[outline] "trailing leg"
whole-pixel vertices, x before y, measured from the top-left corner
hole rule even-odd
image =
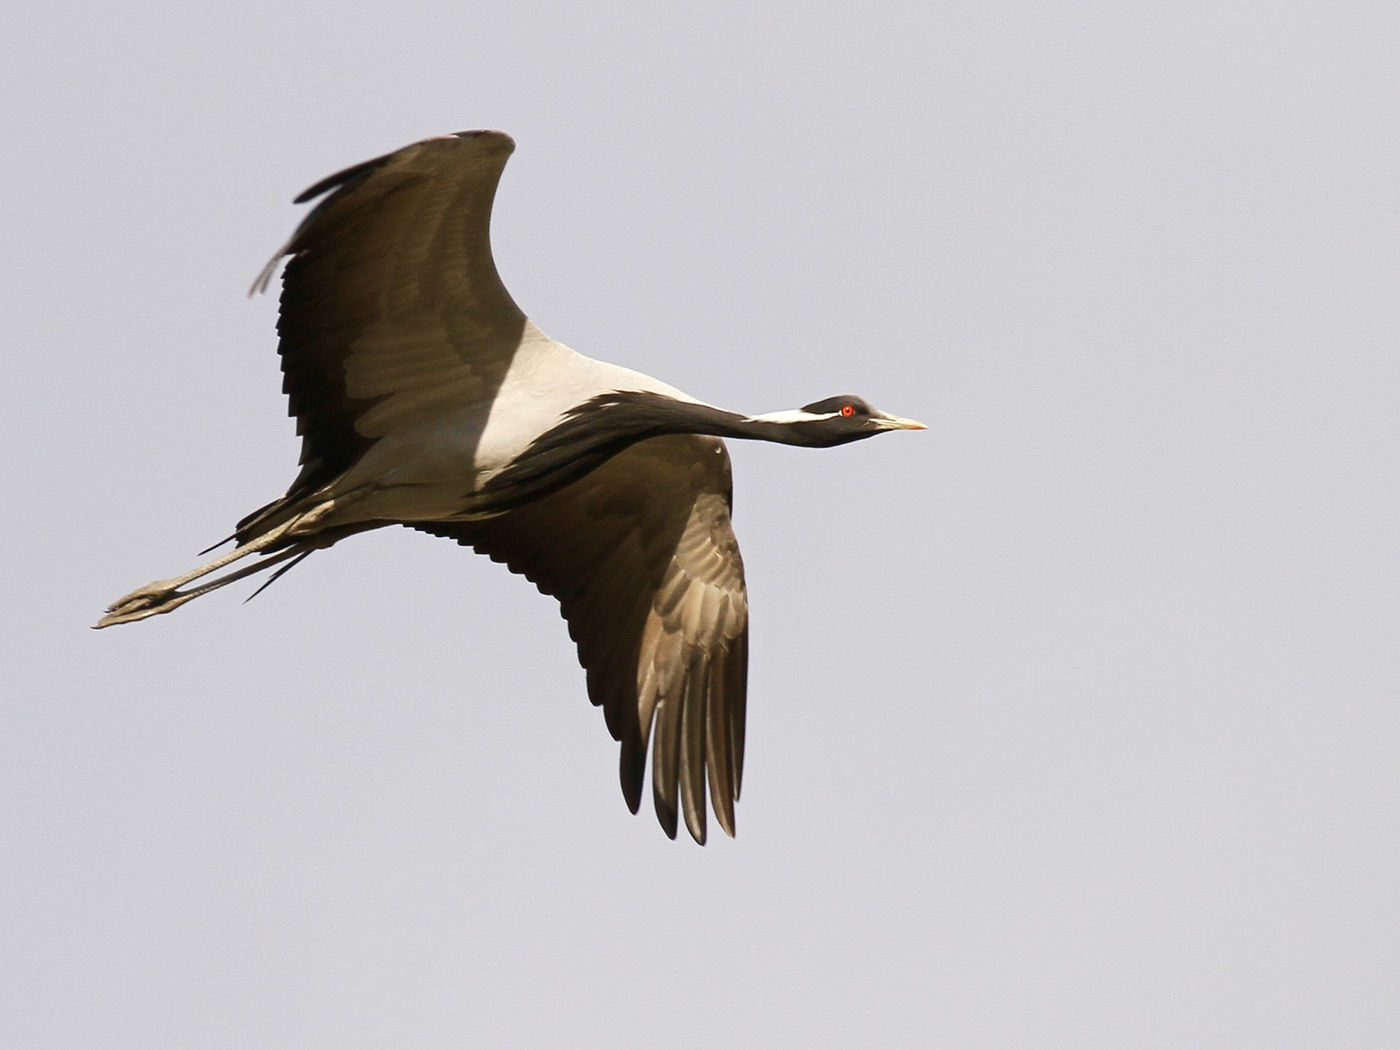
[[[179,590],[186,585],[217,571],[251,554],[261,553],[278,545],[301,519],[297,517],[286,522],[185,574],[169,579],[154,581],[119,599],[111,605],[96,627],[101,628],[134,621],[169,612],[195,598],[299,555],[304,555],[324,544],[302,541],[291,541],[289,545],[266,556],[257,562],[188,590]]]

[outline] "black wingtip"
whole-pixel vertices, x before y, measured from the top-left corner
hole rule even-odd
[[[675,840],[678,832],[679,816],[678,807],[664,799],[660,793],[653,792],[654,808],[658,821],[669,839]]]
[[[480,139],[492,141],[509,151],[513,151],[515,144],[514,139],[508,134],[502,131],[493,129],[477,129],[453,133],[447,137],[462,139]]]
[[[510,135],[500,131],[485,129],[458,132],[424,140],[344,169],[323,179],[306,189],[293,200],[293,204],[304,204],[332,190],[350,185],[367,177],[377,169],[391,162],[402,154],[439,142],[461,139],[482,140],[483,144],[493,144],[507,153],[513,152],[515,144]]]
[[[309,187],[293,199],[294,204],[306,203],[336,188],[366,176],[386,160],[388,156],[380,156],[334,173]]]
[[[629,809],[634,815],[639,812],[642,799],[645,774],[646,749],[645,742],[638,742],[634,734],[630,733],[622,739],[619,758],[619,779],[623,795]]]

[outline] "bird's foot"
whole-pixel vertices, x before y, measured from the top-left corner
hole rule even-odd
[[[170,580],[154,581],[119,599],[107,608],[106,613],[95,626],[101,628],[129,622],[133,622],[171,611],[197,596],[197,592],[183,593],[177,590],[178,581]]]
[[[190,585],[251,554],[258,553],[279,540],[290,526],[284,525],[183,575],[150,583],[119,599],[107,608],[106,613],[95,626],[101,628],[136,621],[169,612],[198,597],[289,559],[298,560],[315,547],[294,544],[243,567],[194,585]]]

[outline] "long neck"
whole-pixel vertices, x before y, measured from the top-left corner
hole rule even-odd
[[[599,396],[579,407],[562,428],[578,427],[606,440],[608,436],[631,435],[627,443],[662,434],[700,434],[718,437],[768,441],[806,447],[817,447],[829,443],[807,428],[797,425],[799,413],[778,413],[771,416],[749,417],[702,403],[682,400],[651,392],[626,392]]]
[[[513,463],[484,486],[473,506],[482,511],[506,510],[557,489],[589,473],[617,453],[641,440],[668,434],[700,434],[721,437],[766,440],[796,445],[813,445],[799,429],[785,422],[750,418],[700,403],[689,402],[650,392],[615,392],[596,397],[576,407],[564,420],[536,439]]]

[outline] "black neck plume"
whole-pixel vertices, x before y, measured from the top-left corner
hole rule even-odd
[[[637,441],[668,434],[700,434],[721,437],[764,440],[811,447],[823,444],[797,424],[752,419],[704,404],[682,401],[655,392],[610,392],[588,400],[571,411],[561,422],[537,438],[516,461],[486,484],[473,502],[473,510],[492,512],[507,510],[573,482]]]

